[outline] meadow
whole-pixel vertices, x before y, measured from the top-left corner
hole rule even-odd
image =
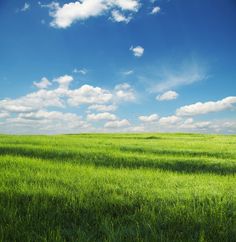
[[[236,241],[236,135],[170,134],[83,134],[79,135],[29,136],[20,136],[0,135],[0,242],[59,241],[112,241],[117,242],[148,241],[167,241],[171,242],[190,241],[212,241],[232,242]]]

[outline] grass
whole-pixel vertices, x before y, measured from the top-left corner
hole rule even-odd
[[[82,135],[34,136],[14,136],[0,135],[0,241],[4,242],[51,241],[148,241],[169,241],[173,242],[184,241],[236,241],[236,136],[189,134],[86,134]]]

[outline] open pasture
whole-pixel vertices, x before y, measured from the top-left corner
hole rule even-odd
[[[236,241],[236,136],[189,134],[83,134],[79,135],[33,136],[16,136],[0,135],[0,241],[121,241],[175,241]]]

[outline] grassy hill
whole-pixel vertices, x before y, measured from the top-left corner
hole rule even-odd
[[[236,241],[236,136],[189,134],[87,134],[83,135],[35,136],[14,136],[0,135],[0,241],[4,242],[51,241],[145,241],[169,241],[173,242],[184,241]]]

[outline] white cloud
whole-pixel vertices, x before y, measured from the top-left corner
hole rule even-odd
[[[64,107],[63,101],[60,98],[60,94],[54,91],[49,91],[42,89],[41,90],[29,94],[25,96],[21,97],[17,99],[6,99],[0,100],[0,110],[3,110],[7,112],[14,113],[22,113],[35,111],[45,107]]]
[[[137,12],[140,6],[140,4],[138,0],[107,0],[108,5],[109,5],[121,8],[122,10],[131,11]]]
[[[90,105],[89,110],[95,110],[101,112],[107,112],[114,111],[118,108],[116,102],[133,101],[135,98],[134,91],[129,84],[125,83],[116,86],[114,90],[110,91],[99,87],[94,87],[90,85],[83,85],[78,88],[74,89],[69,88],[70,83],[73,81],[73,77],[68,75],[64,75],[54,79],[50,82],[46,77],[42,78],[41,82],[34,82],[34,85],[40,89],[35,92],[33,92],[21,97],[14,99],[4,99],[0,100],[0,113],[28,113],[35,112],[42,109],[52,107],[62,108],[66,108],[67,105],[75,107],[82,105]],[[53,83],[51,82],[58,83],[58,87],[51,89],[45,89]]]
[[[153,8],[151,12],[152,15],[154,15],[160,12],[161,10],[162,9],[158,6],[157,6]]]
[[[193,120],[192,116],[212,112],[216,112],[230,109],[234,109],[236,102],[236,96],[227,97],[218,101],[201,102],[181,107],[176,110],[176,114],[165,117],[159,117],[156,113],[138,117],[140,123],[136,126],[131,125],[127,118],[128,116],[120,120],[115,113],[110,113],[117,109],[119,104],[122,102],[135,100],[136,94],[132,87],[127,83],[122,83],[109,90],[89,85],[82,85],[75,89],[70,89],[70,84],[73,80],[73,76],[65,75],[49,81],[46,77],[42,78],[40,82],[35,82],[34,85],[40,89],[16,99],[11,99],[7,98],[0,100],[0,133],[66,133],[89,132],[160,132],[201,132],[236,133],[236,120],[231,119],[217,120]],[[85,107],[71,113],[66,111],[69,106],[77,107],[83,104]],[[105,121],[105,124],[98,122],[95,127],[91,126],[97,121]],[[77,114],[78,111],[81,115],[85,116],[85,120]],[[52,111],[55,106],[59,111]],[[63,108],[63,112],[59,109]],[[92,112],[89,110],[96,110]],[[54,82],[53,86],[50,85]]]
[[[158,121],[159,117],[157,114],[152,114],[148,116],[139,116],[139,120],[143,122],[150,123],[150,122],[154,122]]]
[[[172,125],[177,123],[182,120],[181,119],[181,118],[174,115],[170,116],[160,118],[159,123],[163,125]]]
[[[59,84],[59,88],[64,89],[68,89],[70,84],[73,80],[73,77],[68,75],[64,75],[64,76],[59,77],[53,80],[53,82],[57,82]]]
[[[177,92],[173,91],[169,90],[171,91],[168,91],[162,94],[163,95],[158,95],[156,98],[156,100],[161,101],[165,101],[174,100],[178,98],[179,94]]]
[[[172,115],[173,116],[162,117],[158,120],[151,123],[152,124],[151,126],[149,122],[142,122],[141,125],[137,126],[130,126],[128,130],[131,132],[192,132],[215,133],[235,133],[236,131],[236,120],[212,120],[196,121],[191,118],[187,118],[187,119],[179,117]]]
[[[32,104],[31,104],[26,101],[28,101],[25,97],[24,99],[22,98],[23,99],[14,100],[8,99],[0,100],[0,110],[12,113],[26,112],[30,112],[35,110],[38,108],[33,107]]]
[[[10,117],[10,114],[6,112],[0,112],[0,119],[4,119],[5,118]]]
[[[202,130],[206,129],[211,128],[212,124],[212,122],[208,121],[199,121],[197,122],[190,122],[192,123],[185,122],[179,126],[180,129],[193,130]]]
[[[116,115],[106,112],[102,113],[94,114],[88,114],[87,116],[87,120],[92,121],[108,120],[115,120],[117,119]]]
[[[229,121],[224,120],[220,120],[204,121],[195,121],[191,118],[188,118],[185,120],[177,126],[178,130],[188,132],[195,132],[214,133],[235,133],[236,129],[236,120],[227,120]]]
[[[102,14],[107,8],[106,3],[105,5],[104,1],[98,0],[85,0],[81,2],[77,1],[64,4],[62,7],[56,5],[51,8],[51,13],[49,14],[53,17],[53,21],[51,22],[51,26],[59,28],[66,28],[70,26],[73,22],[81,20],[85,20],[91,17],[94,17]]]
[[[42,78],[41,82],[35,83],[34,81],[34,85],[40,89],[40,90],[28,94],[19,98],[13,99],[6,99],[0,100],[0,110],[3,110],[7,112],[14,113],[21,113],[32,112],[48,107],[58,107],[62,108],[65,107],[63,97],[67,96],[69,91],[68,89],[70,82],[74,79],[70,76],[66,75],[57,78],[52,81],[59,83],[59,88],[51,90],[46,90],[45,88],[52,84],[50,83],[47,78]]]
[[[33,82],[34,86],[35,86],[40,89],[45,89],[49,87],[49,86],[53,84],[45,77],[43,77],[40,82]]]
[[[119,11],[117,10],[113,10],[111,13],[112,17],[112,20],[116,22],[120,22],[129,23],[130,20],[132,19],[131,16],[126,17],[126,16]]]
[[[193,118],[189,118],[179,117],[175,115],[171,115],[173,116],[162,117],[158,120],[151,123],[147,122],[142,122],[140,125],[136,126],[130,126],[128,130],[125,131],[136,132],[191,132],[212,133],[226,133],[230,134],[231,133],[235,134],[236,130],[236,121],[235,119],[213,120],[193,120]]]
[[[141,131],[141,133],[147,131],[146,127],[142,126],[134,126],[130,128],[131,133],[132,132],[136,132],[140,133]]]
[[[134,56],[137,57],[141,57],[144,53],[144,48],[140,46],[136,46],[136,47],[131,46],[130,49],[133,53]]]
[[[89,110],[95,110],[101,112],[106,112],[115,111],[117,108],[117,106],[113,104],[111,105],[110,105],[94,104],[88,107]]]
[[[56,111],[37,110],[39,111],[28,113],[21,113],[17,115],[19,116],[7,118],[3,124],[4,132],[11,133],[36,133],[34,134],[41,133],[69,133],[84,132],[88,130],[91,126],[87,123],[81,119],[81,117],[73,113],[67,113]],[[3,131],[0,126],[0,131]]]
[[[46,7],[50,8],[50,15],[53,19],[50,25],[57,28],[66,28],[70,26],[73,22],[85,20],[89,18],[98,16],[110,11],[115,9],[113,8],[118,8],[123,11],[128,11],[137,12],[140,6],[139,1],[137,0],[80,0],[82,1],[71,2],[67,3],[62,6],[54,2],[48,5],[41,5],[42,7]],[[115,12],[115,19],[121,20],[121,19]],[[123,16],[123,14],[119,12],[119,16]],[[114,12],[113,15],[113,20],[114,18]]]
[[[234,96],[230,97],[227,97],[221,100],[217,101],[211,101],[203,103],[202,102],[198,102],[194,104],[190,105],[183,106],[176,110],[176,114],[179,116],[193,116],[202,114],[206,114],[212,112],[217,112],[230,109],[233,109],[233,104],[236,103],[236,97]]]
[[[127,83],[121,83],[123,84],[116,85],[115,88],[115,95],[119,102],[120,101],[134,101],[136,99],[135,94],[135,92],[131,86]]]
[[[70,122],[73,120],[80,121],[81,119],[80,117],[73,113],[64,113],[57,111],[49,111],[51,112],[44,110],[40,110],[36,112],[24,113],[19,114],[19,116],[17,117],[30,120],[40,120],[44,119],[51,120],[70,120]]]
[[[24,12],[30,9],[30,4],[26,2],[25,2],[24,6],[20,9],[20,11]]]
[[[193,118],[186,118],[188,119],[184,120],[184,124],[188,124],[186,125],[191,124],[194,122]]]
[[[68,104],[70,104],[72,106],[78,106],[82,104],[101,104],[106,103],[112,100],[112,94],[107,90],[103,89],[99,87],[94,87],[90,85],[84,85],[79,88],[74,90],[69,90],[68,93],[69,98],[68,100]]]
[[[108,122],[103,126],[106,128],[120,128],[130,126],[130,122],[126,119],[123,119],[121,120],[110,121]]]
[[[84,68],[80,69],[75,68],[73,71],[73,73],[78,73],[84,75],[86,75],[88,72],[88,70]]]

